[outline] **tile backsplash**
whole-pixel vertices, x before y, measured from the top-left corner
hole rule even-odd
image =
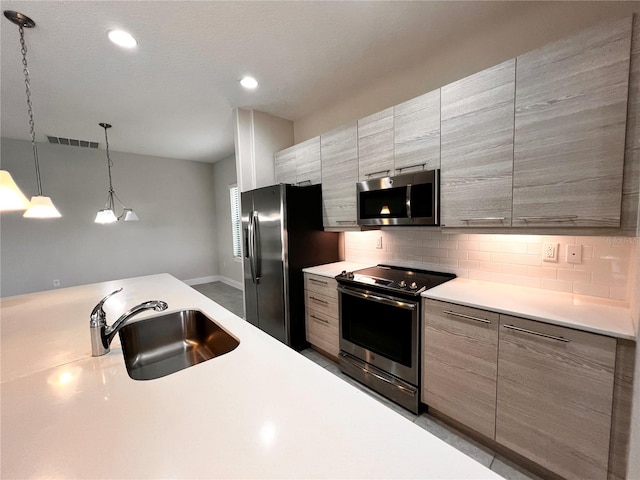
[[[632,281],[633,265],[636,259],[638,237],[553,236],[543,235],[472,234],[444,233],[428,228],[395,227],[388,229],[360,232],[347,232],[344,236],[345,260],[363,263],[383,263],[452,272],[461,277],[588,295],[627,301]],[[567,245],[579,245],[583,260],[579,264],[567,263]],[[543,261],[543,245],[547,243],[555,244],[558,249],[557,262]]]

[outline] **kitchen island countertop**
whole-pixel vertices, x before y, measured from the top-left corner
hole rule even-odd
[[[492,479],[501,477],[228,311],[168,274],[163,274],[5,298],[0,301],[2,341],[2,478],[421,478]],[[88,320],[91,309],[103,296],[121,286],[125,289],[105,304],[109,323],[133,305],[153,298],[168,302],[168,312],[189,308],[200,309],[240,341],[240,345],[230,353],[173,374],[151,381],[136,381],[128,378],[117,336],[108,355],[91,358]],[[135,319],[147,318],[159,313],[146,311]]]

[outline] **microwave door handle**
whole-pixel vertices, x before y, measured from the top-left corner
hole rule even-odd
[[[406,198],[407,216],[408,218],[412,218],[411,207],[411,189],[412,185],[408,183],[406,190]]]

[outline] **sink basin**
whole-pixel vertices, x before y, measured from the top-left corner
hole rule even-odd
[[[154,317],[125,325],[119,332],[124,359],[129,376],[136,380],[148,380],[162,377],[230,352],[238,346],[239,342],[199,310],[185,310]]]

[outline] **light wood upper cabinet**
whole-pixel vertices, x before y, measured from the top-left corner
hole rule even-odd
[[[440,88],[393,107],[394,117],[394,124],[395,174],[397,175],[423,169],[428,170],[440,168]]]
[[[607,473],[616,351],[616,340],[612,338],[500,314],[496,424],[496,441],[531,460],[568,479],[607,479]]]
[[[595,27],[517,58],[513,195],[513,226],[601,226],[616,227],[620,225],[621,202],[630,55],[631,17]]]
[[[323,224],[325,228],[357,227],[357,215],[356,184],[358,180],[357,135],[357,124],[353,123],[333,130],[321,136],[322,181],[323,199]]]
[[[296,183],[301,185],[312,184],[317,184],[321,183],[321,165],[320,142],[320,137],[315,137],[297,145],[296,156],[296,170],[297,174]]]
[[[306,141],[288,148],[274,154],[276,183],[287,183],[301,185],[319,184],[321,181],[320,137],[315,137]]]
[[[275,182],[279,183],[296,184],[296,150],[297,146],[293,146],[274,154],[275,172]]]
[[[393,107],[358,120],[358,151],[359,181],[363,181],[393,175],[394,169],[394,128]]]
[[[515,86],[515,58],[441,88],[442,103],[441,108],[441,224],[448,227],[502,227],[511,225]]]
[[[499,314],[491,312],[423,298],[423,313],[422,402],[484,435],[490,439],[494,439],[495,429],[496,391]]]

